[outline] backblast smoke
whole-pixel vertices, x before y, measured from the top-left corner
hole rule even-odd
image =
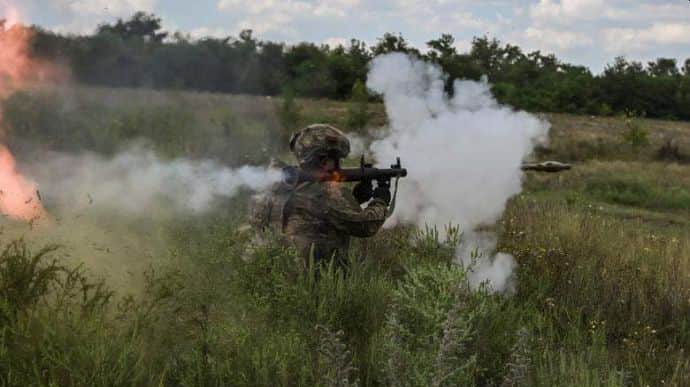
[[[439,67],[399,53],[393,53],[375,58],[370,69],[367,85],[370,89],[383,95],[390,123],[389,134],[371,144],[371,150],[378,161],[392,160],[401,155],[410,176],[400,184],[399,202],[391,224],[399,222],[435,226],[441,229],[450,224],[459,225],[464,234],[464,241],[458,252],[458,260],[471,267],[469,280],[475,287],[486,281],[497,291],[509,290],[512,285],[512,275],[515,265],[513,257],[508,254],[495,252],[495,236],[478,230],[494,224],[500,217],[509,198],[521,191],[522,174],[520,167],[522,160],[532,151],[535,144],[545,139],[549,128],[548,123],[532,115],[499,105],[494,98],[486,81],[455,81],[453,97],[444,92],[445,76]],[[472,251],[479,251],[482,255],[473,264]]]
[[[21,167],[40,184],[41,198],[50,213],[51,221],[31,228],[12,222],[2,225],[4,238],[23,238],[37,247],[55,243],[63,247],[59,250],[68,262],[82,264],[96,277],[104,278],[112,288],[124,293],[136,293],[141,290],[143,273],[148,269],[167,262],[173,248],[169,227],[188,219],[198,219],[225,204],[242,190],[262,190],[282,178],[282,173],[276,170],[249,166],[230,168],[212,160],[164,159],[142,145],[134,145],[110,157],[88,152],[76,153],[43,153]]]
[[[210,160],[193,160],[182,158],[165,160],[139,144],[110,157],[86,152],[79,154],[47,153],[24,167],[43,187],[51,187],[44,200],[59,212],[68,211],[72,214],[86,211],[107,212],[131,217],[155,215],[156,210],[163,209],[182,214],[204,213],[210,209],[216,199],[233,197],[242,188],[256,191],[265,189],[282,178],[282,171],[250,166],[231,168]]]

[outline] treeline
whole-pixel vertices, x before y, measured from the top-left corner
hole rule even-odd
[[[553,55],[537,51],[527,53],[518,47],[485,37],[474,38],[469,52],[457,52],[452,35],[445,34],[428,42],[424,53],[413,47],[400,35],[386,34],[372,47],[353,39],[347,47],[302,43],[295,45],[259,40],[247,29],[237,37],[193,39],[181,33],[169,34],[162,30],[160,17],[138,12],[131,19],[100,25],[92,36],[61,35],[38,28],[33,43],[34,54],[47,59],[66,62],[70,66],[77,81],[92,85],[127,87],[147,87],[161,89],[185,89],[216,92],[264,95],[278,95],[288,90],[298,96],[339,99],[350,98],[354,84],[366,77],[368,63],[376,55],[395,51],[407,53],[440,65],[448,75],[448,91],[454,79],[479,79],[485,74],[493,85],[494,93],[500,101],[526,110],[596,114],[632,113],[638,115],[677,119],[690,119],[690,58],[680,68],[675,59],[664,58],[645,64],[618,57],[598,76],[585,67],[561,62]]]

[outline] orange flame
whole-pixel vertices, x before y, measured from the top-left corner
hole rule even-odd
[[[341,182],[345,181],[345,177],[338,171],[336,170],[332,172],[330,176],[329,181],[336,182]]]
[[[33,35],[32,30],[21,25],[17,24],[7,28],[7,19],[0,21],[0,104],[14,92],[26,87],[30,82],[41,81],[50,78],[57,79],[58,71],[48,64],[32,59],[30,55],[30,42]],[[8,148],[0,143],[0,209],[3,214],[15,219],[28,221],[32,222],[37,219],[46,218],[47,214],[41,203],[40,196],[35,183],[22,176],[17,169],[14,157]],[[10,22],[16,23],[19,18],[16,10],[10,7],[4,11]],[[3,123],[2,111],[0,111],[0,128]],[[2,133],[4,138],[4,129]]]
[[[0,145],[0,210],[5,214],[13,218],[30,221],[36,219],[44,218],[46,213],[40,201],[38,191],[36,185],[22,176],[17,170],[14,158],[6,146]]]

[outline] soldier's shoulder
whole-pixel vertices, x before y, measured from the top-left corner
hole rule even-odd
[[[335,208],[350,208],[354,210],[362,210],[346,184],[338,183],[318,183],[306,188],[304,194],[314,200],[314,205]]]
[[[326,196],[327,192],[325,188],[325,184],[321,183],[309,182],[305,182],[307,183],[302,183],[298,185],[294,188],[296,193],[300,196],[305,196],[317,198]]]
[[[270,225],[275,225],[280,223],[283,209],[286,203],[291,196],[293,187],[284,183],[276,183],[264,191],[253,196],[250,201],[248,207],[248,217],[251,225],[258,229],[264,229]]]

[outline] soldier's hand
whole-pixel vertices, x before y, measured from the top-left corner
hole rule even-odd
[[[383,200],[387,206],[391,201],[390,182],[379,182],[376,188],[373,193],[373,198]]]
[[[373,187],[371,181],[360,181],[353,189],[353,195],[359,204],[362,204],[370,200],[373,196],[373,191],[374,193]]]

